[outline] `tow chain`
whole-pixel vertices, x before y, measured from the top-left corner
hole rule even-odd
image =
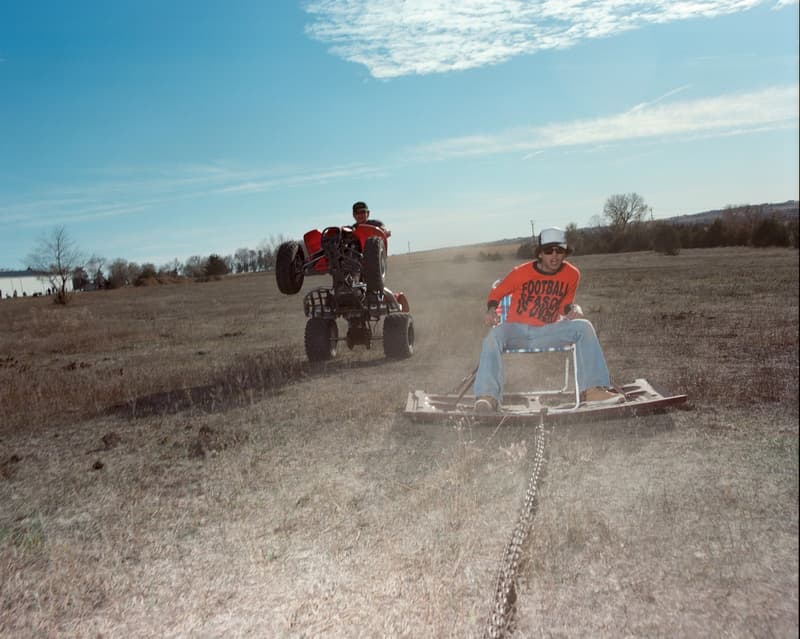
[[[521,557],[522,548],[532,528],[533,522],[538,506],[537,485],[545,463],[545,450],[547,433],[544,427],[546,409],[541,412],[537,433],[536,449],[532,472],[528,484],[523,505],[520,510],[517,522],[510,540],[507,545],[502,559],[495,592],[494,606],[483,634],[483,639],[504,639],[514,632],[516,625],[515,621],[517,597],[517,574]]]

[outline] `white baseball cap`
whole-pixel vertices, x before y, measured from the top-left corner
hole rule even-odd
[[[567,240],[565,231],[563,229],[555,227],[550,227],[542,230],[539,235],[539,246],[542,247],[549,245],[558,245],[567,250]]]

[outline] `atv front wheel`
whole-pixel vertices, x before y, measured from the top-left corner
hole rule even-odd
[[[298,242],[292,241],[281,243],[277,253],[275,268],[277,285],[281,293],[288,295],[293,295],[300,291],[304,280],[304,253]]]
[[[316,317],[312,317],[307,321],[305,329],[305,349],[309,361],[314,362],[327,361],[335,358],[337,351],[338,328],[335,320]]]
[[[368,291],[373,292],[383,291],[384,285],[384,280],[387,268],[387,261],[383,239],[377,236],[373,236],[366,239],[364,249],[364,273]]]
[[[383,323],[383,341],[384,353],[387,358],[398,359],[402,359],[410,357],[413,353],[415,339],[413,321],[412,316],[408,313],[401,313],[387,315]]]

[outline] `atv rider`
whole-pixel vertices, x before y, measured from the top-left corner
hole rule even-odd
[[[476,414],[491,414],[498,411],[503,394],[503,366],[502,353],[504,348],[547,348],[572,343],[576,346],[578,385],[584,402],[611,404],[624,402],[624,396],[609,389],[610,379],[604,356],[593,326],[583,315],[582,310],[574,301],[580,277],[579,270],[565,259],[572,251],[567,243],[565,231],[551,226],[539,234],[534,260],[517,266],[493,287],[488,296],[485,324],[492,327],[483,341],[474,387]],[[499,325],[498,304],[508,295],[512,295],[507,320]]]
[[[381,221],[374,219],[369,219],[369,209],[366,203],[361,201],[353,203],[352,211],[355,221],[354,228],[360,224],[367,224],[378,227],[385,232],[387,238],[391,235],[391,231],[389,231]]]

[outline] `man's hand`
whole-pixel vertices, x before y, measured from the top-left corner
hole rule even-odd
[[[580,306],[576,304],[571,304],[565,309],[567,312],[565,316],[566,318],[571,320],[578,319],[582,319],[584,316],[582,310]]]

